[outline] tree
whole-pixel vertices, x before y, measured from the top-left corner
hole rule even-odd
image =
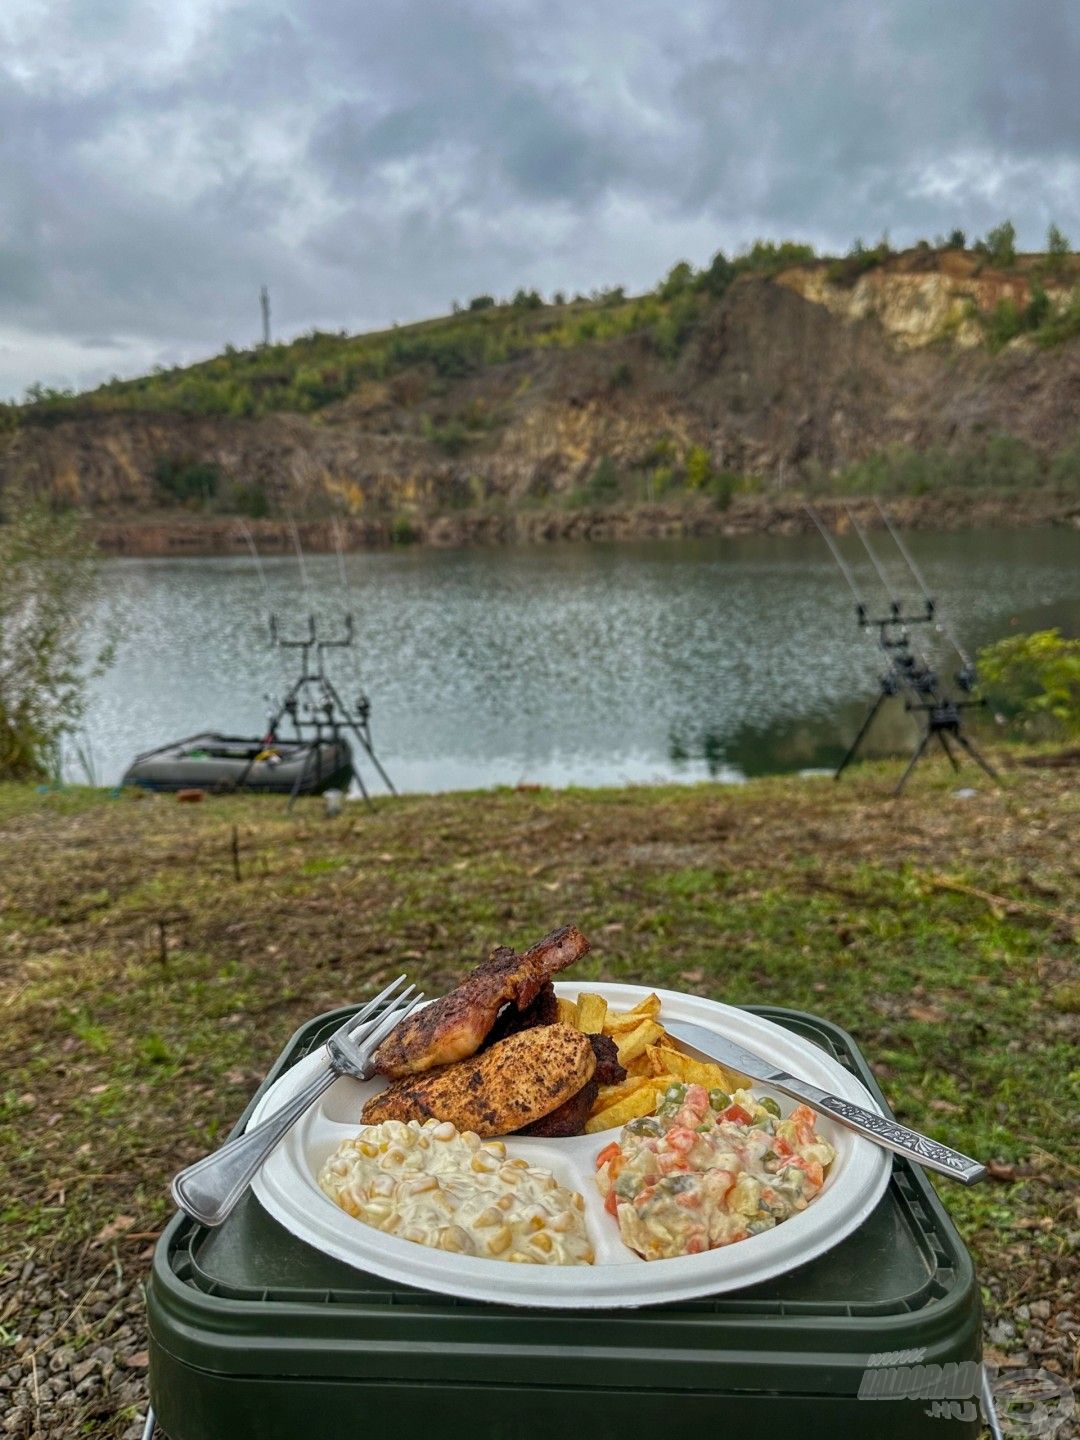
[[[683,293],[691,286],[694,276],[693,266],[687,261],[683,260],[676,263],[671,269],[659,289],[660,298],[666,300],[672,299]]]
[[[1016,237],[1015,227],[1009,219],[988,231],[984,241],[980,242],[978,247],[994,264],[1004,268],[1009,268],[1015,263],[1016,257],[1015,241]]]
[[[43,502],[8,492],[0,525],[0,778],[34,778],[50,773],[62,737],[75,730],[84,712],[86,683],[111,660],[111,645],[105,644],[88,660],[81,644],[84,622],[97,597],[98,563],[96,553],[74,512],[55,514]]]
[[[964,230],[957,228],[951,231],[946,242],[946,248],[950,249],[963,250],[966,248],[966,235]]]
[[[1047,235],[1047,255],[1050,268],[1059,269],[1070,253],[1070,242],[1068,238],[1055,223],[1050,223]]]
[[[708,267],[699,274],[696,281],[697,287],[716,298],[722,296],[735,277],[735,268],[722,250],[717,250]]]

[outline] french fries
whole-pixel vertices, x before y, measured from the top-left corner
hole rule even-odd
[[[650,1114],[655,1108],[655,1100],[653,1090],[647,1084],[625,1096],[612,1105],[592,1116],[586,1121],[585,1130],[587,1134],[611,1128],[621,1127],[630,1120]]]
[[[574,1028],[578,1029],[579,1008],[577,1002],[557,996],[558,1021]]]
[[[603,1034],[608,1008],[607,1001],[601,996],[594,994],[582,994],[577,1003],[577,1027],[583,1034]]]
[[[652,994],[628,1012],[609,1013],[603,1032],[613,1036],[621,1032],[635,1029],[643,1020],[650,1019],[655,1020],[660,1013],[661,1003],[658,996]]]
[[[641,1089],[653,1089],[656,1083],[652,1077],[640,1076],[628,1076],[625,1080],[613,1085],[600,1086],[597,1099],[593,1107],[594,1114],[606,1109],[615,1104],[628,1095],[636,1092]]]
[[[660,1025],[651,1019],[645,1018],[633,1030],[620,1032],[614,1036],[617,1046],[619,1062],[625,1066],[638,1057],[644,1054],[648,1046],[659,1040],[665,1033]]]
[[[583,992],[576,1002],[558,998],[559,1020],[586,1034],[602,1034],[615,1042],[620,1062],[628,1072],[626,1078],[618,1084],[600,1087],[584,1132],[591,1133],[618,1128],[633,1119],[654,1113],[668,1087],[677,1083],[701,1085],[709,1090],[721,1090],[729,1094],[750,1084],[743,1077],[716,1064],[697,1060],[677,1049],[669,1039],[660,1020],[661,1000],[654,992],[626,1012],[612,1011],[603,996]]]
[[[647,1058],[654,1072],[660,1074],[671,1074],[684,1083],[701,1085],[707,1089],[717,1088],[729,1093],[738,1088],[744,1088],[750,1083],[735,1072],[729,1071],[717,1064],[693,1059],[668,1045],[650,1044],[647,1050]]]

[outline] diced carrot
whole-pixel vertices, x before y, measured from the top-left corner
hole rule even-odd
[[[721,1113],[720,1119],[727,1121],[734,1121],[743,1125],[751,1125],[753,1116],[741,1106],[737,1104],[733,1104]]]
[[[603,1165],[621,1153],[618,1141],[612,1141],[599,1152],[596,1158],[595,1164],[597,1169],[601,1168]]]
[[[688,1153],[695,1143],[697,1136],[694,1130],[684,1127],[677,1127],[670,1129],[666,1137],[667,1143],[672,1149],[684,1153]]]
[[[613,1217],[617,1217],[617,1197],[613,1188],[606,1197],[604,1207],[606,1212]]]

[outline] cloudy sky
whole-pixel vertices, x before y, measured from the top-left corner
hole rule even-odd
[[[0,396],[20,395],[28,383],[81,384],[199,357],[258,336],[258,286],[270,285],[275,333],[289,337],[311,327],[359,329],[431,315],[476,293],[650,285],[680,256],[699,263],[761,235],[799,237],[836,250],[887,231],[897,245],[962,226],[974,235],[1010,215],[1026,248],[1038,247],[1052,218],[1080,244],[1080,6],[1073,0],[498,0],[2,0],[0,7]]]

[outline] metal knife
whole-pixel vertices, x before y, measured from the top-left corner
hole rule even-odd
[[[889,1118],[873,1112],[790,1074],[735,1042],[699,1025],[665,1018],[664,1027],[671,1036],[711,1060],[805,1103],[880,1146],[932,1170],[971,1186],[986,1177],[986,1167],[975,1160]]]

